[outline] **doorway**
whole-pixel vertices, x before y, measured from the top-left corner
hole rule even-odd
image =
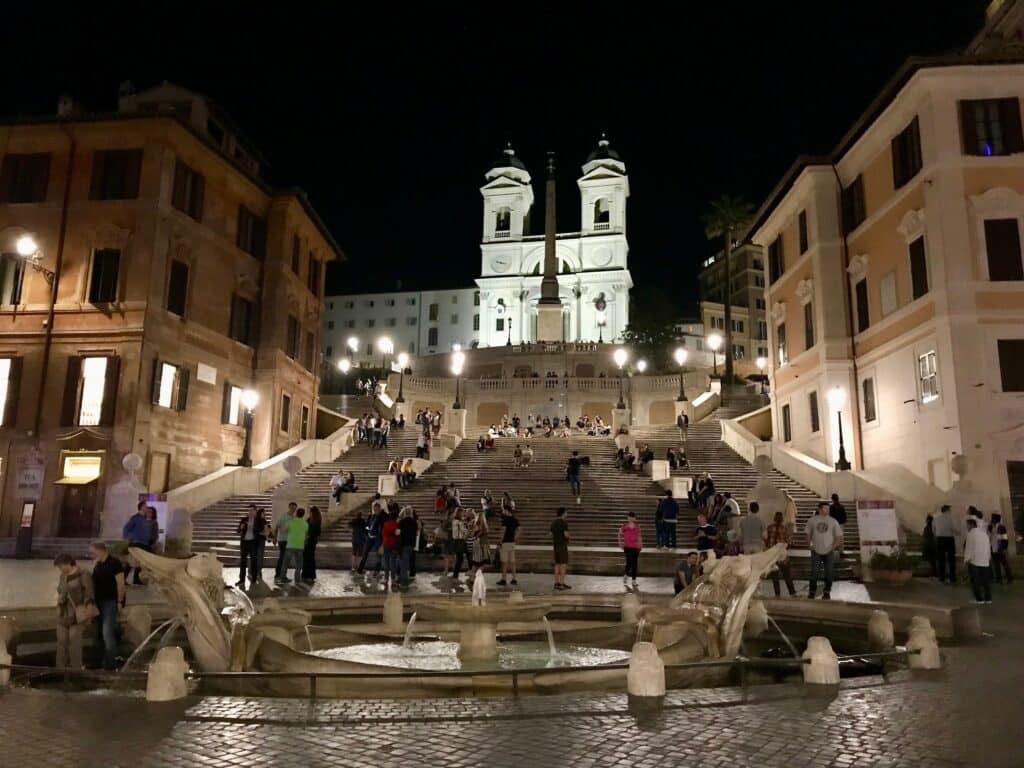
[[[65,485],[64,490],[58,535],[61,537],[80,538],[92,537],[94,532],[93,524],[97,492],[97,482],[90,482],[82,485]]]
[[[1010,503],[1011,512],[1015,527],[1024,518],[1024,461],[1007,461],[1007,469]]]
[[[168,490],[169,480],[170,454],[166,452],[152,451],[150,455],[149,473],[147,485],[150,492],[159,494],[164,493]]]

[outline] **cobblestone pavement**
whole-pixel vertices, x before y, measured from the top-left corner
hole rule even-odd
[[[662,713],[633,714],[625,695],[534,697],[518,700],[336,701],[316,702],[275,699],[206,698],[183,705],[155,705],[127,698],[15,691],[0,698],[0,722],[4,723],[4,749],[12,764],[40,766],[214,766],[443,766],[447,768],[536,765],[541,766],[751,766],[795,768],[799,766],[946,768],[966,765],[961,741],[947,723],[954,710],[947,687],[941,681],[907,680],[885,684],[874,678],[846,683],[834,698],[814,696],[798,685],[754,688],[747,703],[734,688],[670,692]]]

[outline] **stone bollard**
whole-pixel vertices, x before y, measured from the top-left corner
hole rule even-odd
[[[666,691],[665,666],[658,653],[657,647],[653,643],[640,641],[634,644],[630,658],[627,679],[627,691],[630,696],[651,698],[652,697],[665,697]]]
[[[521,603],[525,602],[525,597],[523,592],[519,590],[513,590],[509,595],[508,601],[511,603]]]
[[[877,652],[889,650],[894,647],[894,630],[892,622],[886,612],[882,610],[873,610],[870,616],[867,626],[868,645],[871,650]]]
[[[386,628],[391,631],[401,631],[404,627],[404,608],[401,594],[397,592],[388,592],[384,599],[383,608],[383,622]]]
[[[908,666],[912,669],[940,669],[942,664],[935,632],[928,618],[921,616],[914,616],[911,620],[908,631],[907,651],[920,651],[908,656]]]
[[[744,627],[743,637],[746,639],[755,639],[765,632],[768,627],[768,615],[763,601],[755,599],[750,602],[747,616]]]
[[[803,664],[804,683],[826,685],[838,685],[840,681],[839,663],[828,638],[820,636],[813,636],[808,639],[807,648],[802,656],[805,660],[809,659],[810,663]]]
[[[173,701],[183,698],[189,694],[185,675],[188,669],[182,649],[176,646],[168,646],[160,649],[149,667],[147,680],[146,697],[147,701],[156,702]]]
[[[135,605],[123,609],[121,613],[124,625],[124,637],[132,647],[137,648],[144,642],[152,630],[152,618],[150,610],[144,605]]]
[[[621,602],[621,623],[634,624],[638,621],[640,606],[640,601],[636,594],[632,593],[626,593]]]
[[[13,617],[7,616],[0,616],[0,646],[6,647],[9,651],[13,649],[14,641],[18,634],[16,621]]]

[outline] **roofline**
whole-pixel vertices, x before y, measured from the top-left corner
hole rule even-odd
[[[828,155],[801,155],[793,163],[756,212],[740,241],[747,241],[760,226],[789,190],[804,169],[816,165],[832,166],[838,163],[892,102],[916,73],[922,70],[952,67],[988,66],[1008,64],[1024,64],[1024,56],[1017,54],[996,53],[967,55],[953,54],[925,57],[910,57],[883,86],[877,95],[843,136]]]
[[[270,197],[293,197],[298,201],[304,211],[333,250],[340,261],[346,260],[345,254],[319,215],[312,206],[304,191],[297,187],[285,187],[275,188],[218,147],[197,129],[179,116],[173,114],[117,113],[92,113],[66,116],[0,117],[0,127],[77,124],[126,121],[133,120],[169,121],[184,129],[208,149],[213,152]]]
[[[334,300],[355,297],[380,296],[399,296],[409,294],[420,295],[426,293],[459,292],[468,291],[477,292],[480,290],[478,286],[474,285],[473,286],[454,288],[437,288],[413,289],[365,291],[351,293],[335,294],[325,294],[324,299],[330,299]]]

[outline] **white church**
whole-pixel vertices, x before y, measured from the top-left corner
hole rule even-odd
[[[545,251],[543,225],[539,234],[527,234],[529,215],[535,200],[531,174],[509,145],[486,175],[481,191],[483,199],[483,223],[480,276],[475,287],[451,290],[399,291],[325,297],[323,344],[325,356],[336,360],[349,355],[356,364],[380,359],[376,342],[386,335],[396,352],[406,352],[415,356],[449,352],[454,344],[470,347],[492,347],[537,341],[537,304],[540,297]],[[633,284],[627,264],[626,209],[629,187],[625,164],[604,136],[584,162],[578,182],[581,216],[578,231],[556,234],[556,268],[562,315],[562,340],[569,342],[618,341],[629,320],[629,291]]]

